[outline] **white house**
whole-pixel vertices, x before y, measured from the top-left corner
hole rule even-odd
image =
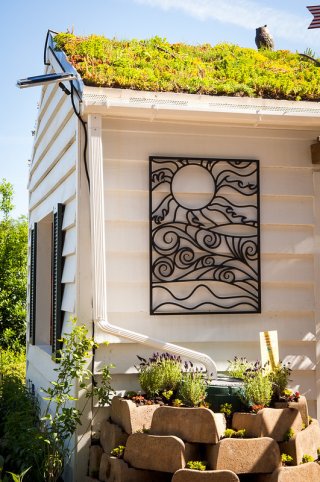
[[[291,363],[293,386],[307,396],[312,416],[320,413],[320,297],[320,174],[318,165],[312,163],[310,148],[320,133],[320,108],[318,103],[126,90],[85,86],[64,54],[53,49],[53,37],[49,34],[45,50],[46,72],[72,72],[78,77],[69,96],[55,83],[43,86],[29,178],[30,259],[28,353],[27,376],[38,390],[54,378],[52,352],[71,315],[92,329],[98,342],[109,340],[109,346],[98,348],[95,358],[96,371],[104,360],[115,364],[112,384],[119,392],[137,388],[136,355],[150,355],[155,349],[172,350],[203,362],[212,370],[224,371],[235,354],[254,360],[260,357],[259,331],[278,330],[280,359]],[[69,477],[79,481],[86,468],[86,457],[78,457],[77,468]],[[86,449],[90,435],[89,430],[79,446],[80,455]],[[167,232],[161,236],[162,221],[169,223]]]

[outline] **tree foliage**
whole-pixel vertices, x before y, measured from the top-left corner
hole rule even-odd
[[[27,253],[28,225],[26,217],[22,216],[15,220],[11,215],[13,208],[13,187],[10,183],[3,179],[0,185],[0,346],[5,347],[19,344],[24,344],[25,338],[26,306],[27,272]]]

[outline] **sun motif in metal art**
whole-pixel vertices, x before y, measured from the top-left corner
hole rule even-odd
[[[150,157],[150,310],[151,314],[242,313],[260,313],[260,259],[259,212],[259,162],[255,160],[237,160],[201,158]]]

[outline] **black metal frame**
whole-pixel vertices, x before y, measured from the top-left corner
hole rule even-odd
[[[36,344],[35,343],[36,319],[36,290],[37,268],[37,223],[35,223],[30,233],[30,270],[29,301],[29,340],[32,345]]]
[[[61,347],[61,342],[60,342],[62,326],[62,313],[61,308],[63,291],[62,282],[62,277],[64,260],[63,259],[62,254],[64,235],[62,228],[64,209],[64,204],[59,203],[53,215],[52,232],[52,257],[51,274],[52,278],[51,295],[51,337],[52,353],[56,354]]]
[[[260,194],[259,161],[248,159],[232,159],[214,158],[149,156],[149,240],[150,262],[150,314],[165,315],[171,314],[261,313],[260,224]],[[214,188],[211,201],[200,207],[189,208],[179,202],[179,196],[172,189],[174,175],[182,168],[190,165],[203,167],[211,175]],[[223,286],[218,283],[224,283],[226,288],[231,285],[234,291],[246,293],[241,296],[219,296],[211,287]],[[192,297],[199,288],[207,292],[208,300],[192,306]],[[228,190],[233,192],[233,196],[243,200],[250,197],[250,203],[234,204],[227,195]],[[157,301],[156,290],[166,295],[169,301],[161,302]],[[212,219],[214,211],[226,219],[225,223]],[[181,297],[186,282],[195,286],[188,294],[186,289]],[[180,296],[173,294],[175,287],[179,286]],[[221,250],[227,248],[228,254],[222,254],[214,249]],[[156,192],[156,187],[165,186],[164,191]],[[155,204],[155,195],[162,197],[161,201]],[[178,220],[181,215],[184,221]],[[199,243],[200,233],[202,238]]]

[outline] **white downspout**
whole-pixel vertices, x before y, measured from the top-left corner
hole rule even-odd
[[[106,256],[105,234],[104,195],[103,162],[103,157],[101,133],[101,116],[97,115],[88,115],[89,156],[90,190],[91,241],[93,271],[92,275],[93,281],[93,316],[94,320],[102,330],[109,334],[114,335],[167,352],[179,355],[184,358],[194,360],[203,364],[211,378],[217,378],[217,368],[215,363],[208,355],[138,333],[119,327],[108,322],[107,299]]]

